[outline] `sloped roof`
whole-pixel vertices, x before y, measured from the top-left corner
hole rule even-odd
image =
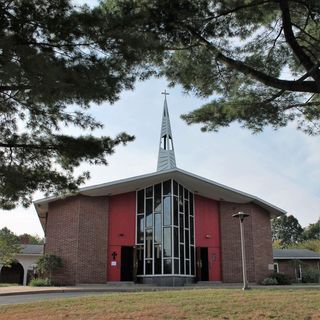
[[[34,202],[35,207],[41,222],[43,226],[44,224],[49,203],[72,196],[77,194],[89,196],[109,196],[134,191],[160,182],[167,179],[174,179],[196,194],[219,201],[224,201],[244,204],[247,203],[254,203],[268,211],[271,215],[272,218],[287,213],[284,210],[257,197],[229,187],[178,168],[174,168],[168,170],[151,173],[110,182],[82,188],[75,194],[71,194],[62,196],[54,196],[38,200]]]
[[[25,244],[21,245],[21,250],[20,254],[27,255],[39,255],[43,254],[44,249],[44,245],[36,245]]]
[[[307,249],[273,249],[273,258],[276,259],[292,260],[297,259],[319,259],[320,261],[320,254],[311,250]]]

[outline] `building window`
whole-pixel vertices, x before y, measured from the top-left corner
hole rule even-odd
[[[273,269],[275,273],[279,273],[279,267],[278,263],[274,263],[273,265]]]
[[[138,266],[137,275],[195,275],[194,221],[194,194],[173,180],[168,180],[147,188],[137,191],[137,201],[136,224],[137,235],[136,240],[138,258],[137,256]]]

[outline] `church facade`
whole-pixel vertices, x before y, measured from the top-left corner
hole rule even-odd
[[[54,253],[63,259],[64,267],[54,274],[54,283],[70,285],[90,283],[103,283],[117,281],[131,281],[171,286],[180,285],[197,281],[208,281],[232,283],[242,282],[241,251],[239,221],[231,216],[235,213],[244,212],[250,215],[244,220],[247,269],[249,282],[260,283],[273,269],[273,260],[270,219],[286,212],[258,198],[180,169],[176,165],[172,135],[166,98],[165,97],[161,131],[157,172],[80,189],[77,194],[63,197],[52,197],[39,200],[34,203],[46,236],[45,253]]]

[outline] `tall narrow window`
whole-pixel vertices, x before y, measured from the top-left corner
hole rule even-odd
[[[152,186],[149,186],[144,189],[137,191],[136,233],[138,276],[149,275],[194,275],[195,263],[194,222],[194,213],[193,194],[176,181],[172,180],[167,180]],[[166,137],[169,141],[171,137]]]

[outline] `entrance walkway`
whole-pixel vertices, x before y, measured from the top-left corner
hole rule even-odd
[[[203,283],[185,286],[183,287],[161,287],[148,285],[129,283],[119,283],[114,283],[91,285],[83,285],[63,287],[40,287],[16,286],[0,287],[0,296],[21,295],[29,294],[46,293],[82,292],[128,292],[151,291],[182,290],[199,289],[241,289],[243,284],[233,284],[211,283]],[[266,286],[256,285],[252,284],[250,288],[257,289],[287,289],[316,288],[320,289],[320,284],[299,284],[284,286]]]

